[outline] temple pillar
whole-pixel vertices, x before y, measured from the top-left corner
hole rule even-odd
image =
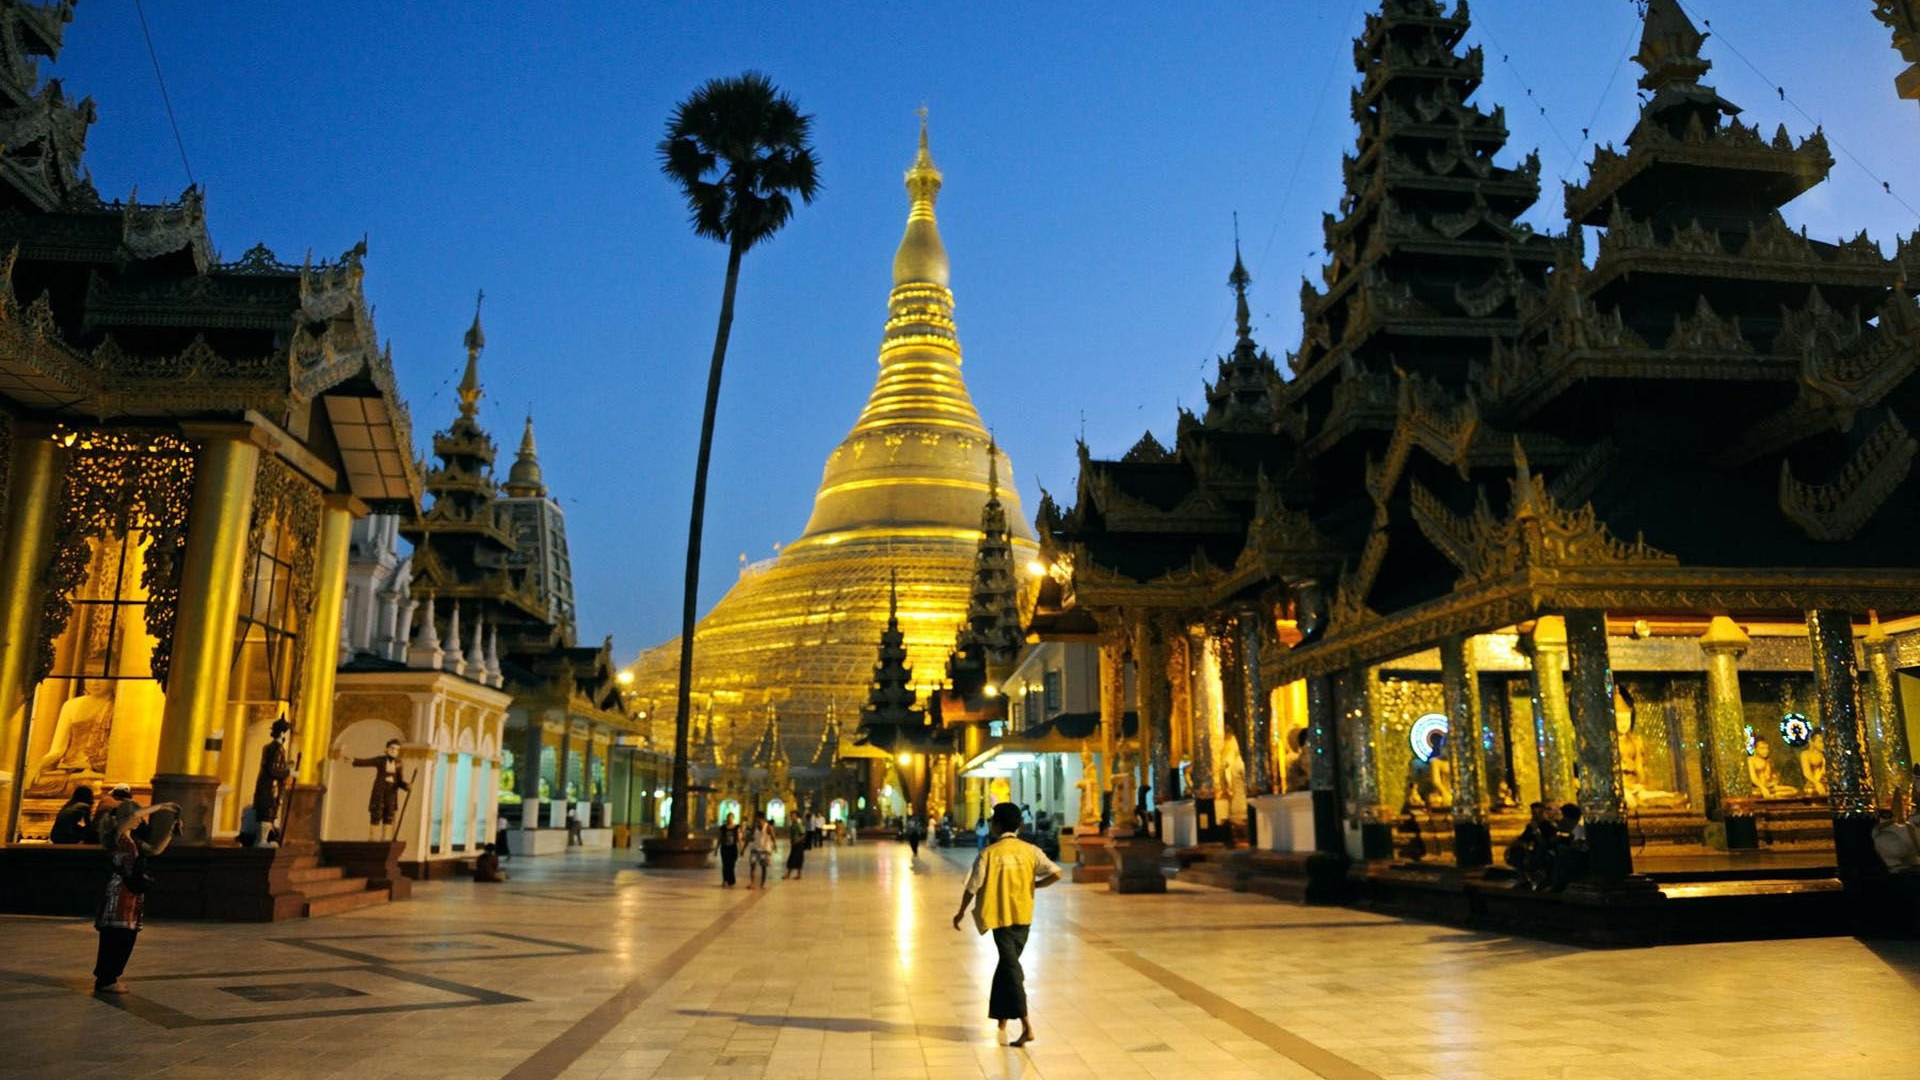
[[[1844,881],[1880,872],[1883,868],[1873,844],[1875,800],[1865,737],[1865,723],[1858,704],[1858,686],[1851,614],[1843,610],[1818,609],[1807,612],[1815,690],[1821,712],[1819,723],[1825,734],[1826,771],[1838,869]]]
[[[1247,798],[1250,794],[1248,762],[1250,746],[1246,685],[1244,641],[1239,620],[1233,616],[1219,620],[1209,628],[1214,655],[1218,657],[1222,740],[1216,749],[1220,762],[1218,799],[1224,834],[1231,840],[1231,821],[1250,823],[1252,819]],[[1238,774],[1234,772],[1233,760],[1228,754],[1229,738],[1238,751]]]
[[[152,796],[156,802],[176,801],[181,807],[179,844],[208,844],[217,783],[213,756],[228,703],[233,643],[244,573],[260,450],[244,433],[221,431],[200,436],[206,441],[197,459],[187,538],[181,558],[179,601],[172,642],[171,665],[160,729]]]
[[[1126,643],[1124,637],[1110,634],[1101,639],[1099,650],[1100,763],[1105,779],[1103,794],[1110,793],[1119,768],[1118,748],[1124,740],[1124,719],[1126,699]],[[1121,820],[1122,808],[1110,807],[1104,815],[1111,823]]]
[[[1542,800],[1552,808],[1575,800],[1576,789],[1574,779],[1575,742],[1563,673],[1568,657],[1567,630],[1562,616],[1549,615],[1538,618],[1530,637],[1532,703],[1540,767]]]
[[[1568,660],[1568,698],[1579,763],[1578,799],[1587,836],[1589,873],[1602,880],[1614,881],[1631,875],[1632,864],[1613,707],[1613,686],[1604,610],[1575,608],[1564,613]]]
[[[1698,643],[1706,660],[1707,704],[1699,735],[1703,788],[1703,808],[1709,818],[1725,822],[1727,845],[1731,848],[1752,848],[1757,846],[1756,822],[1745,802],[1753,793],[1743,758],[1745,717],[1736,662],[1750,644],[1750,638],[1726,615],[1715,615]]]
[[[1335,675],[1334,690],[1342,722],[1341,757],[1353,762],[1354,789],[1351,794],[1349,819],[1358,824],[1360,836],[1360,859],[1389,859],[1392,854],[1392,821],[1389,813],[1381,803],[1377,740],[1379,736],[1375,705],[1375,673],[1373,668],[1361,664]]]
[[[1164,656],[1170,715],[1168,748],[1169,766],[1166,786],[1158,788],[1156,803],[1177,799],[1187,799],[1193,797],[1191,776],[1193,736],[1195,721],[1193,679],[1197,664],[1193,662],[1193,644],[1191,635],[1183,623],[1170,620],[1163,625]],[[1184,778],[1179,767],[1183,761],[1189,764],[1189,774]]]
[[[29,683],[37,652],[40,617],[44,602],[40,582],[53,545],[55,527],[61,515],[67,453],[46,434],[16,429],[7,496],[7,514],[0,549],[0,770],[15,779],[6,785],[3,844],[13,841],[26,765]]]
[[[1340,810],[1342,795],[1339,779],[1341,772],[1341,735],[1344,725],[1334,678],[1315,674],[1306,679],[1308,724],[1309,782],[1314,812],[1315,850],[1325,854],[1344,854],[1345,848]]]
[[[1244,735],[1243,752],[1248,798],[1271,794],[1275,791],[1275,772],[1272,753],[1272,709],[1271,696],[1261,676],[1261,659],[1268,634],[1264,633],[1264,618],[1257,609],[1246,609],[1239,614],[1237,623],[1238,645],[1236,652],[1239,681],[1239,705]]]
[[[1874,788],[1884,805],[1911,813],[1915,793],[1912,788],[1911,753],[1902,700],[1897,685],[1896,643],[1880,627],[1877,618],[1872,618],[1862,644],[1868,677],[1863,697],[1867,705],[1870,758]]]
[[[1186,661],[1183,684],[1187,687],[1188,740],[1186,745],[1189,768],[1184,796],[1193,800],[1197,840],[1205,842],[1217,839],[1217,828],[1219,795],[1212,721],[1213,699],[1207,633],[1203,628],[1187,627],[1183,633]]]
[[[1448,721],[1447,744],[1452,771],[1452,800],[1453,850],[1456,865],[1464,869],[1490,865],[1492,856],[1483,779],[1482,726],[1478,680],[1472,658],[1472,638],[1453,634],[1440,641],[1443,691]]]
[[[1151,798],[1151,805],[1157,807],[1171,789],[1169,782],[1172,772],[1169,687],[1167,675],[1166,646],[1162,627],[1153,618],[1141,618],[1136,625],[1133,652],[1135,663],[1140,736],[1145,773],[1144,786],[1150,790],[1139,793],[1137,797]],[[1115,815],[1132,814],[1132,807],[1115,807]]]
[[[298,767],[292,779],[292,794],[286,832],[287,838],[318,840],[324,795],[323,770],[332,739],[335,691],[352,527],[359,505],[350,496],[328,495],[324,500],[317,543],[313,604],[307,624],[310,637],[303,656],[292,744]]]

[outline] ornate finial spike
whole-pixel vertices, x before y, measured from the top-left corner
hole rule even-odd
[[[890,574],[889,597],[889,621],[893,624],[897,619],[897,569],[891,569]]]
[[[997,462],[998,454],[996,437],[992,429],[989,429],[989,444],[988,448],[989,466],[989,504],[997,503],[998,482],[997,475]]]
[[[485,339],[481,323],[481,309],[484,299],[484,290],[477,293],[475,314],[472,323],[465,336],[464,343],[470,355],[477,355],[485,346]]]

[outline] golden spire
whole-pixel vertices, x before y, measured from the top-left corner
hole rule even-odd
[[[547,494],[537,456],[534,434],[533,419],[530,412],[525,421],[523,436],[515,462],[511,467],[507,481],[503,486],[507,495],[514,497],[541,497]]]
[[[953,536],[976,534],[982,499],[997,482],[997,448],[981,459],[990,439],[965,385],[946,255],[932,211],[943,180],[930,155],[923,111],[918,151],[905,180],[910,200],[906,231],[894,260],[894,281],[879,356],[879,373],[863,412],[827,464],[808,526],[796,545],[836,544],[875,529],[921,528]],[[1031,539],[1030,530],[1019,516],[1017,498],[1010,489],[1005,499],[1017,538]]]
[[[929,151],[926,109],[923,105],[919,112],[921,123],[918,149],[914,162],[905,175],[905,184],[911,200],[907,226],[893,264],[893,278],[895,287],[916,283],[927,283],[947,287],[950,283],[950,265],[938,231],[934,209],[942,184],[942,175],[934,164]]]
[[[461,416],[473,420],[477,415],[478,404],[482,395],[477,368],[478,357],[485,346],[485,340],[480,321],[480,308],[485,296],[482,290],[477,296],[474,320],[464,337],[464,342],[468,355],[466,368],[458,389]]]

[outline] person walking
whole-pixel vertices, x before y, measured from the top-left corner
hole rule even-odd
[[[102,823],[103,839],[110,853],[111,869],[95,924],[99,937],[94,972],[94,994],[128,994],[129,988],[122,978],[143,925],[144,899],[152,884],[145,871],[144,858],[164,851],[178,830],[179,805],[171,801],[140,809],[129,800],[118,804],[110,819]],[[170,813],[173,822],[167,835],[156,842],[141,842],[133,834],[147,819],[162,811]]]
[[[783,874],[783,880],[790,878],[799,879],[803,874],[805,854],[808,844],[806,831],[797,819],[791,825],[789,831],[789,851]]]
[[[734,815],[730,813],[726,817],[719,833],[719,845],[724,888],[733,888],[736,883],[736,866],[740,852],[741,830]]]
[[[569,805],[565,819],[565,824],[567,836],[567,847],[584,846],[582,823],[576,807]]]
[[[764,889],[776,845],[776,836],[772,826],[764,814],[758,814],[749,841],[749,888],[755,888],[757,879],[758,887]]]
[[[1039,848],[1019,838],[1022,820],[1020,807],[1007,801],[994,806],[991,816],[995,839],[978,854],[966,882],[959,908],[952,921],[956,931],[971,907],[976,929],[983,934],[991,933],[998,955],[989,995],[989,1016],[997,1022],[999,1034],[1004,1040],[1008,1020],[1019,1019],[1022,1033],[1008,1045],[1021,1046],[1034,1041],[1020,960],[1031,929],[1035,891],[1059,880],[1062,872]]]
[[[904,823],[903,834],[910,848],[910,864],[917,865],[918,860],[918,852],[923,835],[920,820],[917,816],[909,816]]]

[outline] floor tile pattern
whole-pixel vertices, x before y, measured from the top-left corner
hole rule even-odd
[[[123,998],[87,994],[95,935],[84,920],[0,917],[0,1078],[210,1080],[499,1078],[750,1078],[770,1080],[1156,1080],[1284,1078],[1351,1080],[1851,1078],[1912,1075],[1920,1031],[1920,945],[1833,938],[1596,952],[1175,884],[1167,896],[1113,896],[1099,887],[1060,885],[1042,894],[1026,967],[1039,1041],[1021,1050],[998,1045],[983,1009],[994,956],[987,940],[949,927],[970,852],[932,852],[912,866],[903,846],[878,843],[813,853],[806,877],[759,891],[718,889],[716,876],[645,873],[623,855],[575,854],[510,862],[511,883],[424,882],[409,902],[281,925],[152,924],[141,936]]]

